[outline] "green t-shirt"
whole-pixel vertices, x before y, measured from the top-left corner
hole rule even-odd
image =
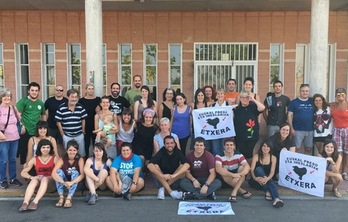
[[[139,100],[140,98],[141,100],[141,92],[137,90],[131,89],[132,90],[128,90],[125,95],[125,97],[134,108],[134,105],[135,101]]]
[[[45,109],[44,104],[41,100],[37,99],[35,102],[31,100],[27,97],[26,97],[19,100],[16,105],[18,111],[22,113],[21,116],[22,123],[25,127],[29,135],[33,135],[35,134],[36,126],[37,122],[41,119],[41,115],[45,115]]]

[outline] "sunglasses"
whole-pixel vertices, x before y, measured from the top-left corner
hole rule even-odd
[[[61,89],[56,89],[57,92],[63,92],[65,90]]]
[[[337,92],[336,97],[340,97],[345,95],[345,93],[338,93]]]

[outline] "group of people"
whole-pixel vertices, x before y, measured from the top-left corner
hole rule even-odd
[[[281,150],[285,149],[296,152],[303,146],[305,152],[311,152],[327,159],[326,182],[333,183],[333,192],[335,196],[342,197],[337,188],[343,179],[348,180],[346,169],[348,162],[347,134],[348,122],[346,91],[342,87],[336,90],[336,102],[329,105],[320,93],[310,97],[309,84],[302,84],[300,88],[300,96],[292,101],[282,93],[284,84],[278,80],[273,83],[273,92],[267,94],[264,102],[260,102],[260,96],[253,92],[254,79],[247,77],[243,83],[243,91],[237,92],[237,82],[233,78],[227,81],[226,90],[206,86],[196,90],[193,102],[189,104],[186,95],[171,88],[166,88],[163,93],[163,102],[159,104],[152,98],[149,87],[142,84],[142,77],[137,75],[133,77],[134,88],[127,91],[125,97],[120,95],[121,85],[117,83],[111,83],[111,95],[100,97],[94,96],[94,86],[91,82],[86,85],[85,94],[81,99],[76,89],[69,89],[65,98],[63,85],[56,85],[55,95],[43,102],[39,99],[40,85],[34,81],[28,85],[28,96],[18,101],[15,106],[11,105],[12,95],[10,89],[3,89],[0,93],[1,104],[0,109],[0,188],[7,188],[11,185],[22,186],[16,175],[16,156],[24,167],[21,175],[29,183],[20,211],[36,210],[39,202],[53,180],[59,197],[56,207],[72,207],[72,196],[84,180],[89,191],[86,196],[86,203],[93,205],[99,200],[96,190],[109,188],[115,195],[130,200],[133,193],[143,190],[145,183],[143,174],[152,173],[158,188],[158,199],[164,199],[166,191],[172,198],[185,200],[206,198],[215,199],[215,192],[222,186],[229,186],[233,188],[228,200],[236,203],[238,194],[244,198],[249,198],[253,195],[241,187],[248,174],[250,187],[265,190],[265,200],[273,200],[273,207],[281,207],[285,204],[279,197],[275,181],[279,172],[279,158]],[[233,110],[233,120],[236,136],[232,138],[222,138],[210,140],[195,136],[191,117],[193,109],[229,107]],[[261,142],[260,147],[254,149],[260,137],[260,125],[262,115],[267,123],[267,139]],[[36,196],[30,204],[30,200],[37,186],[39,186]],[[64,153],[59,151],[58,147],[65,147]],[[64,198],[64,190],[68,190],[68,194]],[[185,151],[188,146],[192,151]],[[192,143],[188,144],[190,136]],[[314,143],[317,149],[312,149]],[[7,163],[9,168],[7,177]]]

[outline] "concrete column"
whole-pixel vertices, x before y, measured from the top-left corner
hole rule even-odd
[[[311,89],[311,94],[318,93],[322,94],[324,97],[328,98],[328,81],[329,81],[327,73],[328,63],[328,35],[329,13],[329,0],[312,0],[311,11],[311,19],[310,42],[310,62],[309,81]]]
[[[95,93],[97,96],[101,96],[104,94],[103,89],[103,75],[102,52],[103,39],[102,24],[102,0],[85,0],[85,15],[86,37],[86,71],[87,83],[91,78],[95,86]],[[94,73],[94,77],[90,75]]]

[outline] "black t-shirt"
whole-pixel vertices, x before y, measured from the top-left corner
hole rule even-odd
[[[78,102],[79,103],[81,104],[86,111],[88,116],[86,119],[86,129],[90,130],[94,130],[94,117],[96,113],[95,111],[96,107],[100,105],[101,99],[100,97],[97,97],[93,99],[80,98]]]
[[[172,155],[169,155],[164,147],[163,146],[151,160],[150,163],[157,164],[160,168],[163,174],[172,174],[177,170],[181,163],[182,164],[187,163],[186,159],[182,152],[177,148],[174,149]]]
[[[131,107],[129,102],[125,97],[119,96],[116,98],[109,96],[110,101],[110,105],[109,109],[113,112],[118,115],[121,115],[123,111],[124,107],[127,108]]]
[[[57,127],[55,119],[56,112],[61,104],[68,102],[68,99],[64,97],[60,100],[57,100],[54,96],[47,99],[44,104],[46,110],[48,110],[48,115],[49,115],[47,120],[49,127],[53,129],[57,129]]]
[[[264,104],[268,110],[267,125],[271,125],[276,126],[274,125],[280,126],[287,121],[287,106],[289,105],[290,101],[289,97],[282,95],[278,97],[275,97],[273,93],[272,99],[273,97],[274,101],[271,103],[274,105],[269,105],[267,101],[268,98],[265,98]]]
[[[279,159],[280,153],[283,148],[286,148],[288,151],[291,147],[295,147],[295,145],[294,141],[292,137],[290,137],[286,139],[282,142],[281,142],[277,139],[280,138],[280,133],[278,132],[269,138],[269,140],[272,145],[273,155],[277,157],[277,159]]]
[[[238,105],[238,106],[234,111],[234,125],[236,133],[236,135],[235,139],[238,141],[258,140],[259,138],[259,127],[258,116],[261,112],[258,111],[256,103],[250,102],[248,106],[244,107],[242,105]]]

